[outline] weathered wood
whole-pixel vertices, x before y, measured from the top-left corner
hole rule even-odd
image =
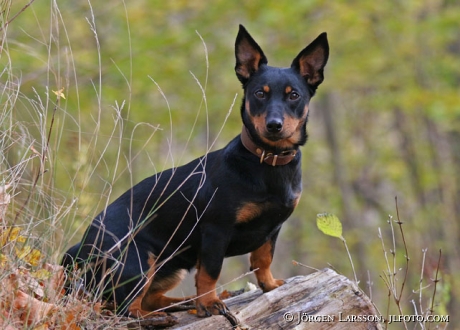
[[[381,318],[368,297],[352,281],[330,269],[325,269],[306,276],[299,276],[288,279],[284,285],[275,290],[264,294],[259,290],[250,291],[224,301],[233,314],[240,322],[240,329],[258,330],[263,329],[313,329],[317,330],[362,329],[381,329]],[[227,319],[222,316],[217,316],[201,319],[186,312],[172,313],[178,320],[178,324],[170,329],[183,330],[194,330],[199,329],[203,330],[232,329]]]

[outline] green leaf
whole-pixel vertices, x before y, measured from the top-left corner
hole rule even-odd
[[[326,213],[322,213],[317,215],[317,225],[318,229],[322,231],[324,234],[335,237],[341,238],[342,236],[342,225],[338,217],[333,214]]]

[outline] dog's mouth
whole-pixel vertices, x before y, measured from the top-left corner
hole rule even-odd
[[[259,135],[261,142],[264,144],[266,149],[279,154],[280,152],[285,151],[290,151],[293,149],[295,149],[299,142],[300,134],[297,134],[296,131],[292,132],[284,131],[276,133],[270,133]]]
[[[289,150],[293,148],[297,145],[302,142],[302,129],[301,120],[295,118],[285,117],[281,128],[279,129],[270,128],[265,117],[259,116],[255,116],[253,117],[249,116],[249,120],[246,124],[247,127],[251,127],[252,134],[254,138],[264,145],[264,148],[276,150]]]
[[[290,133],[283,130],[279,132],[270,132],[266,131],[263,133],[263,137],[268,140],[273,142],[277,142],[279,141],[288,139],[294,135],[294,132]]]

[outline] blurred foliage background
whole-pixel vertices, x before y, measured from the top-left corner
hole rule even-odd
[[[328,33],[331,51],[324,82],[312,101],[308,128],[310,139],[303,149],[303,195],[299,207],[284,227],[279,239],[273,269],[277,277],[305,274],[311,270],[291,265],[293,259],[318,269],[331,265],[352,279],[352,273],[341,241],[320,234],[315,224],[316,214],[324,212],[334,213],[341,218],[362,287],[368,293],[368,282],[372,282],[373,298],[382,310],[386,310],[387,290],[380,277],[386,269],[378,227],[390,247],[391,235],[387,221],[390,215],[396,218],[396,197],[409,251],[411,272],[405,297],[407,313],[413,314],[411,299],[418,300],[420,276],[428,285],[436,270],[439,249],[443,249],[440,281],[434,310],[460,320],[453,312],[460,309],[460,23],[460,2],[451,0],[391,1],[205,1],[201,0],[45,1],[2,1],[1,85],[3,150],[0,181],[8,182],[20,166],[24,171],[15,183],[15,208],[20,208],[40,168],[40,163],[34,155],[46,153],[46,172],[40,175],[38,187],[23,219],[42,219],[36,230],[52,230],[58,247],[52,250],[57,261],[64,249],[80,239],[85,227],[102,208],[136,182],[165,168],[180,165],[203,154],[226,123],[213,149],[222,147],[240,131],[241,87],[234,74],[234,40],[240,23],[245,26],[262,47],[271,65],[288,66],[299,51],[324,30]],[[220,282],[225,284],[248,270],[247,256],[227,261]],[[404,250],[398,238],[397,256],[400,267],[405,265]],[[433,286],[424,291],[424,300],[428,305]],[[245,278],[225,288],[233,289],[253,277]],[[54,92],[62,89],[66,98],[58,100]],[[52,123],[49,151],[45,144]],[[427,249],[423,270],[423,249]],[[193,290],[193,284],[181,290]]]

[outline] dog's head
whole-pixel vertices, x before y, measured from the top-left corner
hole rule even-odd
[[[235,67],[236,75],[243,85],[244,91],[244,99],[241,109],[242,119],[254,142],[270,150],[280,151],[295,149],[300,145],[305,144],[307,138],[306,127],[309,101],[324,78],[323,71],[328,59],[329,49],[326,33],[322,33],[310,44],[298,54],[289,68],[283,68],[271,67],[267,65],[268,61],[262,50],[241,24],[235,45],[236,66]]]

